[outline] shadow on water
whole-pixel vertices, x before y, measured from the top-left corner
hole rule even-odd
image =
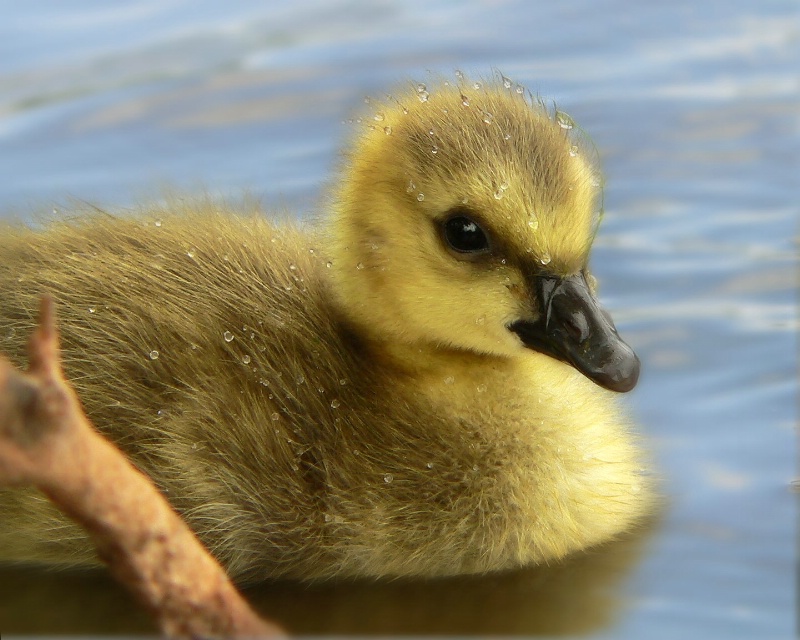
[[[638,562],[657,524],[651,523],[634,534],[548,567],[536,567],[498,574],[429,580],[363,581],[336,581],[312,585],[294,582],[276,581],[245,587],[244,594],[258,611],[278,622],[293,634],[408,634],[412,635],[467,634],[563,635],[586,634],[611,627],[626,608],[621,585]],[[102,571],[48,572],[27,567],[0,567],[0,628],[4,633],[75,634],[154,633],[155,629],[146,615],[108,575]]]

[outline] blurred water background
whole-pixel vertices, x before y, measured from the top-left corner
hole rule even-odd
[[[599,149],[606,174],[606,215],[592,259],[604,302],[645,365],[640,385],[628,398],[668,498],[668,508],[651,533],[559,568],[422,584],[268,585],[247,591],[255,603],[298,633],[508,633],[627,638],[778,638],[794,635],[796,510],[797,289],[800,90],[798,4],[791,0],[591,1],[308,0],[292,2],[181,0],[18,2],[3,0],[0,11],[0,217],[30,219],[35,212],[68,209],[72,198],[117,210],[159,196],[163,187],[236,199],[246,191],[273,208],[307,214],[316,208],[336,167],[338,150],[348,134],[347,119],[364,106],[364,95],[380,96],[408,79],[431,82],[431,73],[489,75],[496,69],[540,95],[553,98],[590,133]],[[104,575],[44,575],[28,570],[0,569],[0,632],[145,632],[151,627]]]

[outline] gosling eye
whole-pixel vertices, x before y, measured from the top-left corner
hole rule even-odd
[[[488,252],[490,248],[488,237],[481,227],[472,219],[464,215],[454,215],[446,220],[443,224],[443,232],[444,238],[449,247],[460,254],[474,255]]]

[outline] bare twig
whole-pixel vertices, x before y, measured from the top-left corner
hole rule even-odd
[[[0,485],[34,485],[89,532],[100,555],[116,578],[132,591],[155,617],[163,633],[172,636],[215,637],[248,636],[274,636],[282,633],[278,627],[260,619],[240,596],[219,564],[211,557],[146,476],[133,467],[126,457],[92,427],[82,410],[77,396],[62,375],[53,301],[46,295],[41,302],[39,327],[31,337],[28,348],[30,363],[27,373],[18,372],[8,361],[0,358]]]

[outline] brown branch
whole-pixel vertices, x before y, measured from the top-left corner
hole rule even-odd
[[[7,361],[0,358],[0,485],[34,485],[48,496],[53,503],[87,530],[113,575],[133,593],[155,617],[163,633],[169,636],[218,637],[280,635],[281,629],[260,619],[240,596],[221,567],[203,547],[146,476],[133,467],[126,457],[92,427],[82,410],[76,394],[62,376],[53,301],[45,295],[41,303],[39,325],[28,345],[30,364],[26,374],[17,370]]]

